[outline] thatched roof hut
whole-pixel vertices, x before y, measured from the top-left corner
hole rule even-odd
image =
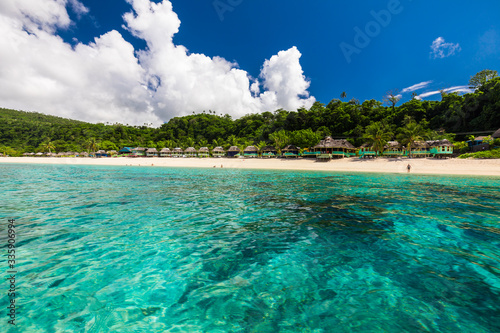
[[[430,146],[428,142],[424,141],[415,141],[412,146],[412,149],[426,149],[430,148]]]
[[[429,147],[450,147],[454,145],[448,140],[446,139],[442,140],[425,141]]]
[[[226,152],[221,146],[216,146],[212,151],[212,155],[215,157],[220,157],[225,156]]]
[[[269,152],[273,153],[277,153],[277,151],[275,147],[270,145],[264,147],[260,150],[264,153],[268,153]]]
[[[79,157],[88,157],[89,155],[89,153],[87,152],[81,152],[80,154],[79,152]]]
[[[108,155],[105,150],[99,150],[95,153],[95,157],[107,157]]]
[[[45,155],[41,152],[39,152],[34,155],[36,156],[41,156]]]
[[[247,146],[244,150],[244,156],[249,157],[258,157],[258,155],[259,149],[257,147],[253,146]]]
[[[326,137],[323,141],[322,139],[319,144],[313,147],[313,149],[325,149],[325,151],[331,149],[355,149],[355,147],[348,141],[344,139],[334,139],[330,137]]]
[[[300,148],[294,145],[287,145],[286,147],[281,150],[284,152],[297,152],[301,149]]]
[[[260,150],[257,147],[253,146],[247,146],[244,150],[244,152],[257,152]]]
[[[153,157],[158,156],[158,152],[156,148],[152,147],[154,148],[147,148],[145,152],[145,155],[148,157]]]
[[[428,142],[424,141],[416,141],[412,144],[411,149],[408,153],[412,156],[417,157],[426,157],[430,156],[430,146]]]
[[[344,157],[355,156],[355,147],[348,141],[344,139],[334,139],[330,137],[326,137],[325,139],[320,141],[320,143],[311,149],[315,152],[321,152],[321,154],[316,156],[319,158],[325,158],[326,155],[331,155],[332,158],[333,156],[340,157]]]
[[[132,148],[132,156],[135,157],[145,156],[146,154],[146,148],[142,147],[134,147],[136,148]]]
[[[492,133],[492,138],[500,138],[500,129],[498,129],[493,135]]]
[[[384,149],[392,150],[401,149],[402,147],[402,145],[397,141],[388,141],[386,145],[385,144]]]
[[[197,153],[197,150],[193,147],[188,147],[184,152],[185,155],[189,157],[195,157]]]
[[[159,156],[162,157],[167,157],[171,156],[172,152],[169,148],[162,148],[159,153]]]
[[[277,151],[275,147],[269,145],[262,148],[261,151],[263,157],[273,157],[277,155]]]
[[[210,151],[208,147],[201,147],[198,151],[198,156],[201,157],[209,157],[210,155]]]
[[[228,157],[234,157],[238,155],[241,151],[240,150],[237,146],[231,146],[228,151],[227,153]]]
[[[429,151],[430,154],[437,158],[443,158],[450,157],[453,153],[453,149],[454,147],[452,143],[448,140],[444,139],[445,140],[441,140],[427,141],[426,142],[430,148]]]
[[[299,156],[300,148],[294,145],[287,145],[286,147],[282,149],[283,156],[286,157],[297,157]]]
[[[184,154],[184,152],[182,148],[178,147],[177,147],[173,149],[173,155],[176,156],[180,156]]]

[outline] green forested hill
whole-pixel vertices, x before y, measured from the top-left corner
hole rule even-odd
[[[0,151],[12,155],[45,150],[49,141],[56,151],[83,151],[89,149],[93,142],[97,142],[100,149],[118,149],[125,146],[174,147],[261,144],[285,141],[304,147],[313,143],[326,135],[349,138],[355,144],[361,144],[369,126],[375,124],[380,128],[390,133],[394,139],[400,128],[404,127],[410,117],[425,130],[425,135],[430,139],[440,135],[436,132],[456,133],[486,131],[493,131],[500,128],[500,78],[497,77],[486,82],[473,93],[464,95],[442,93],[442,101],[424,101],[413,99],[399,106],[395,105],[385,106],[381,101],[369,100],[362,103],[354,99],[346,102],[335,98],[325,105],[317,101],[310,109],[301,109],[294,111],[279,110],[257,114],[250,114],[235,120],[228,115],[220,116],[211,111],[172,119],[158,128],[149,128],[145,126],[135,126],[94,124],[31,112],[0,109]]]

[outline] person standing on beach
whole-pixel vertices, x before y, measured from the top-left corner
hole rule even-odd
[[[409,173],[411,169],[411,165],[409,163],[407,166],[407,172]]]

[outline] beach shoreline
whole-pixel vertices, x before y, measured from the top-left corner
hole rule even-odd
[[[131,158],[127,157],[100,158],[44,157],[0,157],[0,163],[45,164],[78,165],[128,166],[206,168],[256,169],[277,170],[329,171],[348,172],[387,173],[407,173],[407,167],[409,163],[411,167],[410,173],[423,174],[500,176],[500,159],[485,160],[477,159],[448,159],[416,158],[412,159],[404,158],[387,158],[369,159],[349,158],[333,160],[325,162],[318,162],[313,159],[295,159],[227,158],[170,158],[148,157]]]

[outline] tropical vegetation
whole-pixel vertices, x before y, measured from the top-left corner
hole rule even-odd
[[[361,103],[354,98],[348,101],[341,101],[347,97],[347,92],[342,92],[341,99],[333,99],[326,105],[319,102],[314,103],[309,109],[301,108],[294,111],[280,110],[247,115],[237,119],[211,111],[171,119],[156,129],[148,125],[134,126],[119,123],[95,124],[32,112],[17,111],[8,109],[0,109],[0,153],[17,156],[25,152],[96,151],[100,149],[109,150],[118,150],[123,147],[141,146],[160,149],[166,147],[202,147],[257,146],[274,145],[278,151],[290,143],[302,148],[313,146],[326,136],[346,138],[357,147],[367,142],[380,152],[387,141],[396,139],[411,148],[415,141],[426,139],[448,139],[465,140],[468,133],[495,131],[500,127],[500,79],[495,71],[485,70],[472,77],[469,83],[475,92],[464,95],[442,92],[440,101],[425,101],[414,98],[398,107],[399,97],[396,91],[390,91],[381,101],[367,100]]]

